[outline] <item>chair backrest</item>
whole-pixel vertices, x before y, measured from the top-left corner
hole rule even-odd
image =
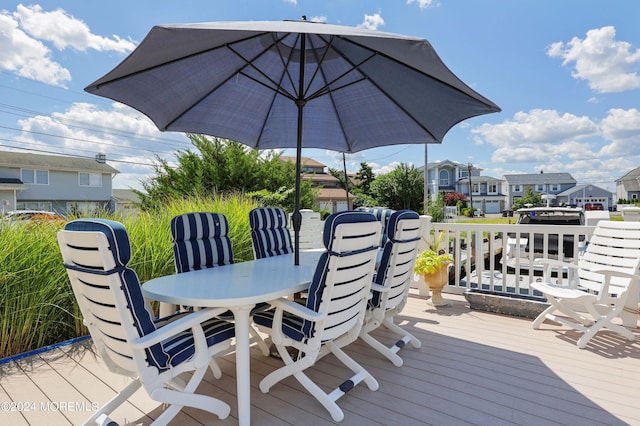
[[[640,222],[608,221],[600,221],[596,227],[593,234],[589,239],[586,250],[579,262],[578,275],[579,285],[588,289],[600,292],[602,285],[602,275],[595,271],[610,270],[633,274],[637,273],[640,265]],[[630,282],[628,278],[612,277],[609,294],[618,294],[618,290],[625,291]]]
[[[373,214],[376,218],[381,224],[381,234],[380,247],[383,247],[386,243],[388,237],[387,234],[387,227],[389,219],[395,210],[384,207],[360,207],[355,210],[367,212]]]
[[[178,273],[202,269],[234,263],[233,253],[231,241],[228,235],[229,231],[228,221],[223,214],[206,212],[180,214],[171,220],[171,228],[175,265]]]
[[[380,262],[374,282],[390,289],[387,293],[374,292],[372,298],[369,303],[371,307],[378,307],[384,304],[383,309],[388,310],[403,304],[406,300],[416,258],[420,239],[420,217],[416,212],[409,210],[399,210],[392,214],[387,225],[387,231],[388,239],[384,246]]]
[[[307,308],[322,314],[324,319],[316,322],[304,320],[301,330],[307,340],[315,339],[315,344],[319,346],[321,342],[334,339],[350,332],[355,341],[362,325],[368,297],[371,286],[376,259],[381,226],[374,216],[365,212],[343,211],[329,216],[325,221],[323,242],[327,250],[320,258],[308,293]]]
[[[293,247],[290,233],[287,227],[287,217],[286,213],[283,209],[275,207],[262,207],[251,210],[249,214],[249,219],[251,231],[251,236],[255,258],[258,259],[284,254],[293,253]]]
[[[59,231],[58,240],[64,263],[76,298],[84,319],[98,352],[110,370],[116,373],[134,377],[142,374],[141,369],[156,369],[156,374],[169,368],[169,356],[161,344],[155,344],[146,350],[146,356],[141,357],[132,351],[129,341],[155,331],[154,317],[142,294],[137,274],[128,266],[131,256],[131,248],[128,235],[123,225],[114,221],[99,219],[78,219],[66,224],[64,230]]]

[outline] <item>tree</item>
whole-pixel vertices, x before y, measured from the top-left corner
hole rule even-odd
[[[228,192],[238,192],[251,194],[266,203],[281,201],[280,206],[293,212],[295,196],[294,188],[295,180],[295,163],[280,161],[281,153],[270,151],[263,153],[249,148],[237,142],[216,138],[210,138],[202,135],[188,134],[195,149],[181,150],[176,153],[177,165],[173,166],[163,159],[157,157],[154,166],[154,174],[148,180],[141,182],[145,192],[137,192],[141,199],[143,208],[161,207],[167,200],[189,196],[204,196]],[[312,208],[315,196],[310,183],[303,180],[301,186],[301,208]]]
[[[395,210],[404,209],[409,209],[420,212],[422,208],[424,189],[422,173],[414,166],[402,163],[388,174],[381,175],[376,178],[371,185],[371,191],[378,205],[388,207]]]
[[[513,208],[516,210],[520,208],[525,207],[526,204],[530,204],[534,206],[542,205],[543,202],[541,194],[537,193],[534,193],[531,187],[527,187],[525,190],[525,193],[523,197],[514,199]]]
[[[467,203],[467,198],[466,194],[461,193],[457,192],[449,192],[444,195],[444,205],[447,206],[457,206],[459,201],[466,205]]]
[[[371,190],[371,185],[375,179],[375,175],[373,172],[371,167],[365,162],[360,162],[360,170],[357,172],[355,177],[358,182],[356,186],[362,194],[370,196],[372,195]]]

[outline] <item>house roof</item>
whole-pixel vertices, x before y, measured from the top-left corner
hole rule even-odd
[[[475,183],[499,182],[501,182],[501,179],[489,176],[479,175],[477,176],[471,176],[471,180],[472,184]],[[464,177],[459,179],[458,182],[466,182],[468,181],[468,177]]]
[[[584,190],[586,194],[590,193],[599,194],[595,196],[599,196],[605,193],[609,196],[613,196],[612,192],[597,186],[589,184],[590,185],[577,185],[566,190],[556,195],[559,196],[569,196],[572,194],[577,193],[582,194]]]
[[[20,179],[14,178],[0,178],[0,190],[17,190],[26,189],[27,187]]]
[[[315,183],[322,183],[320,182],[332,183],[339,182],[339,179],[330,174],[326,173],[302,173],[302,177],[306,180],[310,180]]]
[[[96,172],[115,174],[120,172],[106,163],[101,163],[91,158],[71,157],[67,156],[47,155],[9,151],[0,151],[0,167],[17,168],[45,168],[49,170]]]
[[[341,188],[320,188],[319,190],[317,200],[342,200],[346,201],[346,191]],[[353,200],[353,194],[349,193],[350,200]]]
[[[112,189],[112,194],[113,198],[120,202],[126,202],[139,203],[140,199],[133,189]]]
[[[510,184],[543,184],[556,183],[554,184],[568,183],[575,184],[576,180],[568,173],[536,173],[532,174],[518,174],[504,175],[504,179]]]
[[[623,176],[618,179],[614,180],[616,181],[614,182],[625,181],[625,184],[629,182],[630,181],[636,181],[639,177],[640,179],[640,167],[638,167],[630,171]]]
[[[326,165],[322,163],[307,157],[301,157],[301,164],[310,167],[318,168],[322,168],[326,167]],[[296,163],[296,157],[294,156],[280,156],[281,160],[284,161]]]

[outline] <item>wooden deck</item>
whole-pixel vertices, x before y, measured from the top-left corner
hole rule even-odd
[[[427,300],[412,294],[401,318],[405,326],[421,339],[423,345],[421,349],[405,348],[401,352],[405,365],[399,369],[359,341],[346,350],[377,378],[381,388],[373,393],[361,384],[338,402],[345,412],[344,425],[467,425],[640,425],[640,329],[636,329],[636,342],[630,343],[606,331],[598,334],[583,351],[574,346],[579,333],[547,323],[543,330],[533,331],[530,320],[469,310],[462,296],[445,295],[454,305],[437,309],[428,305]],[[101,405],[126,384],[126,380],[107,371],[91,351],[91,340],[0,365],[0,425],[80,425],[94,405]],[[257,386],[262,377],[281,364],[280,360],[262,356],[255,348],[252,352],[252,424],[257,425],[321,425],[334,424],[327,412],[291,378],[277,385],[267,394],[262,394]],[[198,391],[221,398],[232,406],[231,416],[223,421],[198,410],[184,409],[171,424],[188,425],[212,424],[237,425],[234,357],[230,355],[222,359],[223,378],[216,381],[210,373]],[[141,391],[111,416],[120,424],[149,424],[162,409]],[[344,379],[336,360],[331,355],[319,362],[310,374],[318,382],[335,386]],[[376,335],[383,338],[389,336],[381,329]]]

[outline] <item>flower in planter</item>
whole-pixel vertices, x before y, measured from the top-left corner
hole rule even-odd
[[[441,231],[437,240],[430,243],[423,236],[423,240],[427,243],[428,248],[420,253],[417,257],[414,268],[414,272],[420,275],[431,274],[443,267],[453,262],[453,257],[443,249],[439,249],[440,244],[444,238],[445,232]]]

